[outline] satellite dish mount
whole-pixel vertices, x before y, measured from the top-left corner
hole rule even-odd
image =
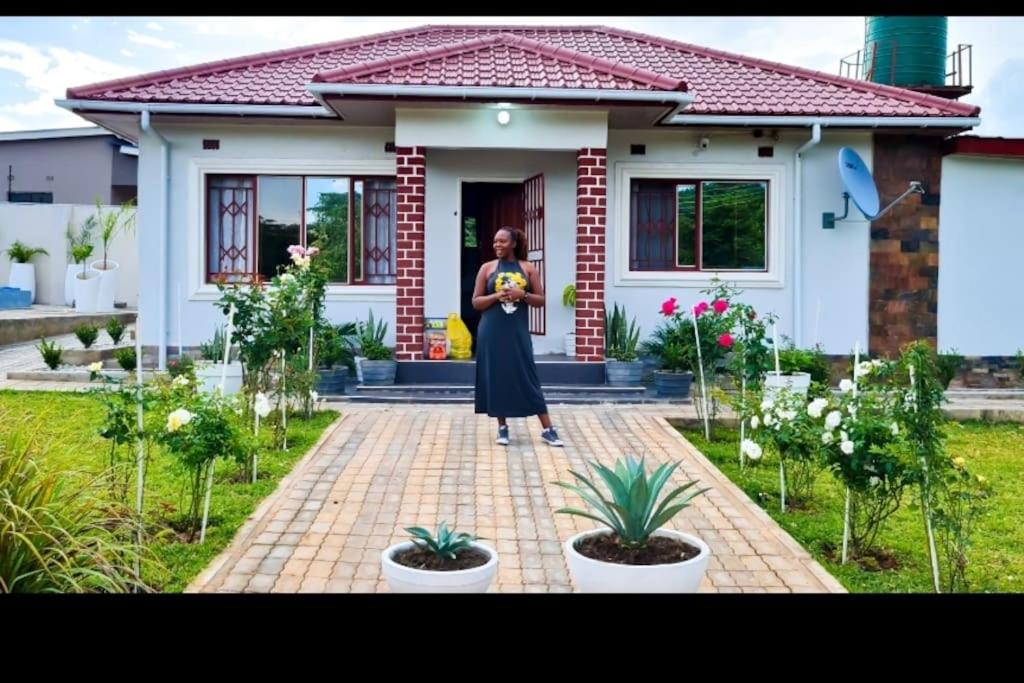
[[[912,180],[908,189],[881,211],[878,192],[872,176],[860,156],[852,148],[842,147],[838,153],[839,174],[845,189],[843,193],[844,203],[844,214],[837,218],[834,213],[823,213],[822,225],[823,229],[835,229],[835,222],[847,219],[849,214],[849,204],[851,199],[867,220],[872,221],[887,213],[910,194],[925,194],[922,182]]]

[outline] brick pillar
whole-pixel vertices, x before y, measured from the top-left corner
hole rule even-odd
[[[912,179],[923,182],[926,195],[910,195],[883,217],[871,224],[870,248],[869,323],[869,348],[872,355],[894,356],[903,344],[919,339],[927,339],[934,347],[937,342],[938,267],[939,245],[938,221],[943,139],[936,137],[877,134],[874,138],[874,175],[883,207],[904,192]]]
[[[396,151],[397,171],[397,225],[396,330],[396,360],[416,360],[423,358],[424,258],[425,219],[424,214],[425,190],[425,147],[397,147]]]
[[[578,151],[577,159],[577,229],[576,252],[576,356],[583,361],[604,361],[604,337],[605,242],[607,157],[605,149],[585,148]]]

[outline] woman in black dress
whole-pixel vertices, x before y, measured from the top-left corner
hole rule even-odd
[[[474,308],[482,312],[476,348],[476,378],[475,411],[498,419],[498,444],[507,445],[509,441],[507,418],[537,415],[544,430],[540,437],[551,446],[563,446],[550,420],[538,377],[528,323],[528,306],[541,307],[545,302],[544,291],[536,270],[527,260],[526,234],[514,228],[502,227],[495,235],[493,245],[497,259],[484,264],[478,272],[472,302]]]

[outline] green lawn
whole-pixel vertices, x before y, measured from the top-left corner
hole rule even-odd
[[[173,467],[173,460],[157,448],[152,454],[147,479],[145,511],[149,528],[165,530],[149,546],[164,567],[154,566],[142,578],[155,589],[165,592],[180,592],[226,547],[247,518],[264,498],[275,490],[279,481],[317,440],[338,415],[337,411],[321,411],[308,421],[292,416],[288,422],[288,451],[261,452],[258,481],[254,484],[238,481],[238,466],[218,460],[211,502],[210,523],[204,544],[180,542],[169,524],[187,504],[182,477]],[[109,443],[96,434],[104,412],[96,398],[87,394],[0,391],[0,411],[8,409],[12,415],[24,415],[30,422],[36,443],[46,452],[40,464],[58,471],[87,476],[101,472],[107,462]],[[0,424],[0,434],[12,426]]]
[[[910,496],[904,497],[904,505],[886,524],[877,544],[893,554],[901,566],[896,570],[868,571],[851,562],[843,565],[830,561],[825,549],[841,545],[843,525],[843,489],[829,473],[823,473],[817,481],[814,500],[807,510],[779,511],[779,487],[777,461],[772,458],[741,470],[738,463],[737,430],[718,429],[716,440],[709,444],[700,430],[681,428],[681,432],[727,476],[761,506],[851,592],[922,592],[931,590],[930,567],[921,513],[908,508]],[[1024,424],[949,423],[947,446],[949,453],[965,457],[972,473],[984,475],[994,486],[987,515],[977,523],[967,576],[972,592],[1024,592]]]

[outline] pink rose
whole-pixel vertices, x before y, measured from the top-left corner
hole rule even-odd
[[[674,297],[670,297],[669,299],[665,300],[661,306],[661,313],[665,316],[670,316],[674,314],[677,308],[677,299]]]
[[[708,310],[709,306],[707,302],[703,301],[696,304],[693,308],[694,315],[698,317]]]
[[[725,348],[730,348],[734,344],[734,340],[731,334],[727,333],[723,333],[718,339],[719,345]]]
[[[306,255],[307,255],[311,257],[316,255],[320,252],[319,248],[315,247],[311,247],[306,251]]]
[[[296,255],[303,256],[305,253],[305,249],[300,245],[292,245],[288,247],[287,252],[292,256]]]
[[[726,300],[718,299],[713,302],[712,306],[716,314],[720,315],[725,313],[729,306],[728,302]]]

